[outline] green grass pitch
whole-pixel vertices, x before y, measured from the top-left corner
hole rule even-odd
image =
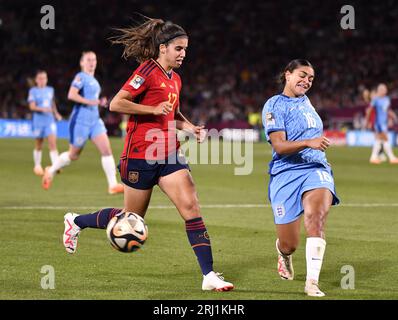
[[[305,275],[305,235],[303,227],[300,247],[294,255],[296,278],[293,282],[279,280],[276,270],[275,233],[272,214],[267,197],[267,166],[270,159],[270,147],[264,143],[254,144],[254,167],[251,175],[235,176],[233,165],[211,165],[199,164],[191,166],[202,207],[202,211],[212,242],[216,271],[223,272],[227,280],[235,283],[236,289],[230,293],[201,292],[201,274],[194,255],[187,240],[183,221],[166,197],[156,187],[146,219],[149,229],[149,238],[142,250],[131,254],[119,253],[110,246],[104,230],[86,230],[81,234],[77,254],[68,255],[62,246],[63,216],[68,210],[82,213],[91,212],[103,207],[122,207],[122,195],[111,196],[106,193],[107,187],[98,152],[92,144],[88,143],[80,159],[57,176],[51,189],[47,192],[40,188],[40,179],[33,174],[32,154],[33,140],[0,140],[0,229],[0,269],[0,299],[255,299],[259,300],[280,299],[310,299],[303,294]],[[336,187],[343,204],[331,209],[326,228],[327,247],[320,281],[321,287],[327,294],[326,299],[398,299],[398,165],[372,165],[368,163],[370,148],[331,147],[326,154],[333,165]],[[55,273],[55,289],[44,290],[41,286],[42,277],[41,268],[46,265],[53,266]],[[342,289],[341,280],[346,275],[340,271],[346,264],[354,268],[355,289]],[[112,139],[113,151],[117,160],[123,144],[122,139]],[[59,139],[59,150],[66,150],[68,142]],[[50,163],[46,147],[43,154],[43,164]]]

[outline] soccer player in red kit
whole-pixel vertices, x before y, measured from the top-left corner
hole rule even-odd
[[[105,229],[112,217],[123,212],[134,212],[144,217],[150,201],[153,187],[157,184],[174,204],[185,222],[188,239],[196,255],[203,275],[202,290],[230,291],[234,286],[213,270],[213,260],[210,239],[201,215],[198,198],[189,167],[179,149],[179,144],[176,138],[176,129],[188,131],[195,135],[199,143],[203,141],[205,134],[203,127],[193,125],[180,113],[179,98],[181,87],[181,78],[172,70],[180,67],[185,57],[188,44],[188,37],[184,29],[172,22],[147,18],[143,24],[133,27],[119,30],[123,33],[112,42],[124,45],[124,58],[134,57],[140,64],[110,103],[111,111],[130,115],[124,148],[119,165],[119,169],[124,188],[124,209],[108,208],[90,214],[82,215],[67,213],[64,218],[65,228],[63,240],[67,252],[72,253],[76,252],[78,236],[82,229],[89,227]]]

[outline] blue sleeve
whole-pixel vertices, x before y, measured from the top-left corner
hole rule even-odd
[[[267,141],[270,141],[269,134],[276,131],[285,131],[285,106],[277,98],[275,99],[271,98],[265,103],[262,114],[262,120],[266,135]]]
[[[78,73],[74,78],[71,84],[71,86],[77,88],[79,90],[83,88],[84,82],[84,78],[81,73]]]

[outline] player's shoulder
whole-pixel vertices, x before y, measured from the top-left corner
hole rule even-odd
[[[33,86],[29,88],[29,93],[33,93],[37,92],[38,87],[37,86]]]
[[[54,92],[54,88],[51,86],[46,86],[46,90],[51,91],[49,92]]]
[[[134,70],[133,75],[137,75],[142,78],[145,79],[147,79],[154,75],[154,71],[156,70],[157,65],[155,61],[151,59],[143,62]]]
[[[283,109],[286,103],[285,98],[286,97],[280,94],[278,94],[271,97],[266,101],[264,105],[264,109],[273,110]]]

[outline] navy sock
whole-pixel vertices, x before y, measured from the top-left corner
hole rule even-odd
[[[210,239],[208,235],[207,230],[205,226],[201,217],[197,218],[186,221],[186,230],[189,241],[196,255],[201,269],[203,274],[206,275],[213,270],[213,260]]]
[[[74,219],[74,223],[80,227],[82,229],[89,227],[87,228],[96,228],[105,229],[107,226],[109,222],[114,216],[122,211],[122,209],[112,208],[105,208],[96,212],[88,214],[82,215],[80,215]]]

